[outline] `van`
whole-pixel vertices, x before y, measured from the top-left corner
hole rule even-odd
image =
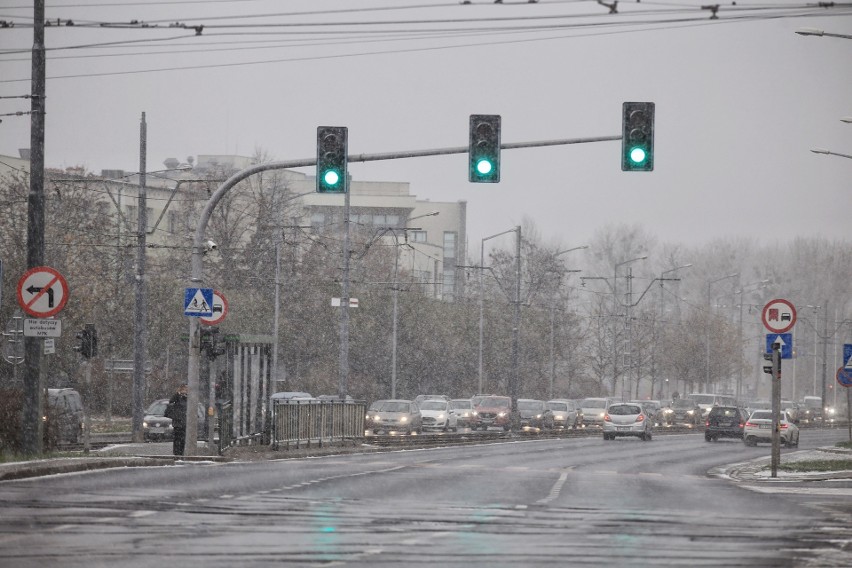
[[[84,425],[84,413],[81,396],[78,391],[70,388],[47,389],[47,402],[43,419],[45,423],[45,438],[49,445],[58,444],[76,444],[82,442]]]

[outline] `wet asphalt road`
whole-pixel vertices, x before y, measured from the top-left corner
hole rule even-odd
[[[768,445],[749,448],[737,441],[706,443],[700,434],[657,436],[650,443],[628,438],[605,442],[601,438],[528,440],[470,446],[247,463],[191,463],[166,467],[116,469],[0,483],[0,557],[7,566],[173,566],[189,562],[212,566],[555,566],[849,566],[852,489],[847,481],[829,486],[800,483],[775,484],[769,492],[755,484],[707,474],[713,468],[769,455]],[[801,448],[823,446],[844,439],[845,431],[802,431]]]

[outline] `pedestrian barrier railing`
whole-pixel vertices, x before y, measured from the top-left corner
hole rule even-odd
[[[275,399],[272,405],[272,422],[271,445],[276,448],[296,448],[328,445],[349,441],[359,442],[364,439],[366,403],[362,401],[335,401],[296,399],[281,400]]]

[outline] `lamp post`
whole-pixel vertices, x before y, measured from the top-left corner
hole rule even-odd
[[[550,371],[549,394],[549,398],[553,399],[554,395],[555,369],[554,347],[555,325],[555,299],[551,302],[550,335]],[[584,245],[557,252],[553,256],[555,258],[561,255],[577,250],[588,249],[590,245]]]
[[[665,275],[683,269],[688,268],[693,266],[693,263],[688,263],[669,270],[663,271],[660,278],[660,314],[661,318],[664,317],[664,292],[663,288],[665,279]]]
[[[392,344],[391,367],[391,399],[396,399],[397,368],[398,322],[398,293],[399,289],[398,280],[399,250],[399,245],[398,236],[395,230],[391,229],[395,242],[395,257],[393,281],[392,326]],[[440,211],[432,211],[432,212],[406,219],[406,224],[413,220],[426,217],[439,215]],[[403,231],[408,230],[408,228],[404,228]]]
[[[741,287],[739,291],[734,293],[738,293],[740,297],[739,306],[738,340],[742,351],[743,339],[743,297],[744,293],[748,287],[755,286],[761,287],[770,282],[769,278],[760,281],[747,284]],[[743,372],[742,365],[738,365],[738,372],[736,392],[736,397],[738,401],[741,396],[743,377]],[[793,393],[792,397],[795,401],[795,372],[794,370],[793,387]]]
[[[711,304],[711,288],[713,284],[728,279],[738,277],[740,273],[735,273],[717,278],[708,282],[707,287],[708,320],[705,326],[706,361],[705,362],[705,378],[704,389],[709,388],[710,380],[710,334],[709,315],[712,307]]]
[[[618,268],[624,265],[641,260],[647,259],[648,255],[644,255],[615,264],[614,270],[613,287],[614,309],[614,314],[617,314],[619,304],[617,283],[618,273]],[[625,343],[630,343],[630,307],[631,301],[629,297],[625,305],[625,330],[626,334]],[[614,377],[618,377],[618,359],[619,353],[616,341],[614,345],[615,350],[613,363]],[[624,382],[622,379],[622,392],[624,389]]]
[[[819,148],[815,148],[810,150],[812,152],[818,154],[830,155],[848,158],[852,159],[852,155],[848,154],[838,153],[825,149]]]
[[[479,310],[479,338],[478,361],[478,394],[483,392],[483,353],[484,331],[484,245],[485,241],[516,231],[519,228],[513,228],[481,239],[481,255],[479,269],[479,283],[480,287]]]

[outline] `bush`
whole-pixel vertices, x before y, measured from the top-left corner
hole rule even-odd
[[[12,454],[20,452],[21,448],[21,431],[23,400],[23,393],[20,389],[8,388],[0,389],[0,454]]]

